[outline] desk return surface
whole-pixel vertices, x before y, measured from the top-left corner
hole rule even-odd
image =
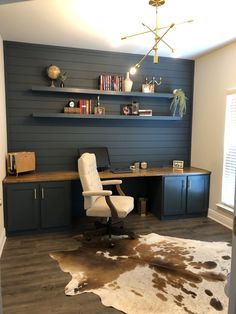
[[[82,201],[77,199],[81,193],[79,193],[79,175],[77,171],[62,171],[58,172],[38,172],[26,174],[22,174],[18,176],[8,176],[3,180],[4,194],[4,216],[7,235],[16,233],[49,230],[48,229],[70,227],[73,208],[82,208]],[[209,195],[210,171],[191,167],[180,170],[176,170],[170,167],[164,168],[151,168],[144,170],[133,171],[132,173],[121,173],[117,174],[106,171],[100,172],[101,179],[124,178],[124,186],[130,182],[132,186],[136,177],[138,179],[135,185],[139,185],[139,179],[146,182],[145,185],[146,195],[138,195],[138,197],[148,197],[148,210],[161,219],[174,219],[186,217],[207,216]]]

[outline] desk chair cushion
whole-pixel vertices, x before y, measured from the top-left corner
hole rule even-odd
[[[111,196],[110,198],[115,207],[116,207],[119,219],[120,218],[124,218],[131,212],[134,207],[134,201],[133,197],[127,196]],[[105,197],[101,196],[102,197],[98,197],[91,207],[87,209],[86,214],[87,216],[102,217],[111,217],[111,212],[109,207],[106,202]]]
[[[84,191],[89,191],[93,190],[96,191],[103,190],[102,184],[97,170],[96,158],[94,154],[84,153],[79,159],[78,164],[80,180]],[[96,200],[99,196],[91,196],[87,197],[84,197],[84,209],[86,210],[92,206],[92,205]]]

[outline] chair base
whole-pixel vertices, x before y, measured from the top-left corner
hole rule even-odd
[[[112,235],[119,235],[117,236],[127,235],[130,239],[134,239],[137,237],[135,233],[123,227],[123,221],[120,221],[122,220],[113,223],[111,217],[109,217],[106,223],[99,222],[95,222],[95,225],[96,229],[89,231],[85,231],[83,235],[85,239],[87,241],[91,240],[93,236],[101,236],[108,235],[109,245],[109,247],[114,247],[114,243],[112,241]],[[121,227],[116,225],[121,224]]]

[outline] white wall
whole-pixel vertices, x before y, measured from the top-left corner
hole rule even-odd
[[[5,87],[4,68],[3,45],[3,41],[1,35],[0,36],[0,256],[5,242],[5,231],[4,227],[3,210],[3,200],[2,181],[6,175],[6,170],[5,161],[7,149],[7,145],[6,124],[6,116],[5,93]]]
[[[223,152],[224,130],[225,115],[226,91],[232,88],[236,88],[236,42],[214,51],[197,59],[195,63],[194,91],[193,114],[192,145],[191,165],[197,167],[204,168],[212,172],[211,177],[210,197],[209,210],[210,214],[218,218],[222,216],[225,224],[231,223],[231,215],[225,213],[217,208],[216,204],[220,202],[221,198],[222,171],[223,161]]]

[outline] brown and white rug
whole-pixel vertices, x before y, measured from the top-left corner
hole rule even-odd
[[[65,295],[75,295],[87,292],[92,292],[98,295],[105,306],[111,306],[128,314],[157,314],[181,313],[198,314],[227,313],[228,299],[224,292],[226,276],[230,270],[231,245],[224,242],[206,242],[162,236],[152,233],[133,240],[125,238],[116,239],[116,246],[108,250],[106,241],[88,242],[79,241],[80,245],[77,250],[71,251],[56,252],[49,254],[53,259],[57,260],[62,271],[70,273],[72,278],[65,288]]]

